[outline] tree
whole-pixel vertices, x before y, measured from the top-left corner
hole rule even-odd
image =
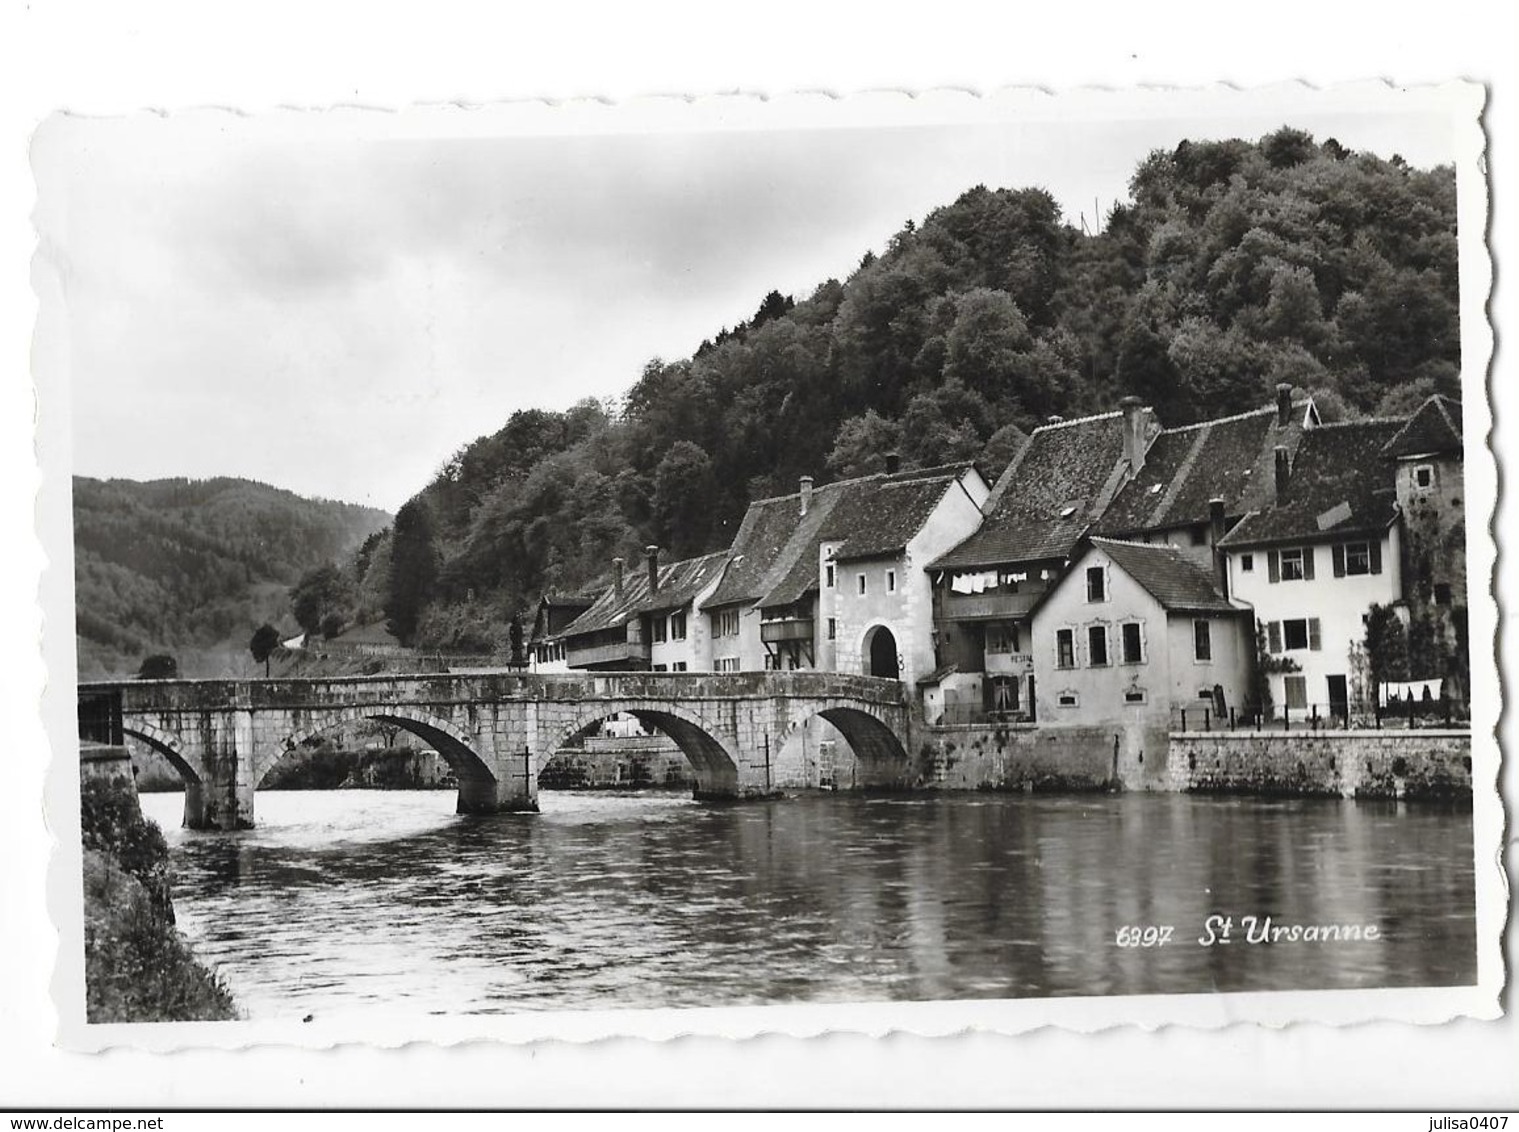
[[[330,562],[305,573],[289,593],[293,615],[306,634],[316,635],[331,617],[336,617],[340,627],[353,598],[352,586],[342,572],[334,563]]]
[[[897,422],[888,420],[872,410],[867,410],[863,415],[845,420],[839,428],[834,445],[827,459],[828,467],[841,477],[848,478],[879,472],[884,469],[887,454],[898,451],[901,441],[901,430]]]
[[[249,648],[255,662],[264,664],[266,679],[269,675],[269,666],[270,658],[281,642],[280,632],[271,624],[265,623],[256,630],[250,642]]]
[[[137,679],[152,680],[167,680],[178,679],[179,675],[177,661],[173,656],[165,654],[154,654],[144,658],[137,674]]]
[[[702,447],[683,438],[671,445],[655,469],[652,505],[656,538],[679,557],[701,548],[710,527],[715,486],[711,459]]]
[[[432,520],[425,501],[414,497],[397,512],[392,539],[390,590],[385,605],[388,631],[405,646],[413,643],[423,610],[431,598],[439,567],[438,556],[433,544]]]

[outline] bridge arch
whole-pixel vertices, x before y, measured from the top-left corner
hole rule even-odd
[[[731,796],[739,787],[739,757],[728,739],[714,734],[710,722],[691,710],[671,702],[640,700],[611,700],[584,704],[571,724],[549,732],[549,740],[538,754],[540,766],[571,740],[605,719],[620,714],[632,715],[646,726],[659,730],[675,742],[691,764],[697,778],[696,795]]]
[[[370,720],[401,728],[423,740],[447,762],[464,790],[467,783],[495,783],[496,774],[475,749],[472,738],[451,722],[415,708],[399,705],[367,705],[348,707],[337,711],[318,713],[310,723],[294,731],[279,744],[265,747],[255,753],[252,781],[256,790],[279,760],[309,740],[343,727]]]
[[[204,770],[197,760],[191,758],[185,751],[178,737],[174,733],[166,731],[147,721],[138,719],[123,720],[122,733],[142,742],[166,759],[180,776],[187,787],[200,786],[204,780]]]
[[[793,743],[814,720],[821,719],[830,724],[840,734],[854,756],[855,766],[852,785],[867,789],[898,789],[912,785],[914,780],[912,759],[897,728],[890,722],[874,712],[852,704],[825,702],[812,710],[798,716],[781,736],[781,746],[790,753]]]

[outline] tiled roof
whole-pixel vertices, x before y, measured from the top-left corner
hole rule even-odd
[[[1238,612],[1219,589],[1214,577],[1176,548],[1168,545],[1152,545],[1094,537],[1090,541],[1168,610],[1182,612]]]
[[[688,603],[707,585],[711,583],[727,561],[730,552],[724,550],[696,558],[662,564],[659,571],[660,583],[658,591],[650,595],[646,565],[629,570],[620,596],[610,586],[599,595],[589,609],[563,630],[560,637],[572,637],[620,626],[639,613],[677,608]]]
[[[1275,406],[1231,417],[1163,431],[1147,450],[1144,464],[1138,474],[1119,491],[1097,526],[1103,533],[1115,535],[1208,522],[1211,499],[1224,499],[1226,516],[1236,517],[1269,504],[1274,485],[1274,448],[1281,444],[1294,451],[1304,431],[1302,423],[1311,403],[1295,403],[1288,425],[1278,426]]]
[[[1390,458],[1407,457],[1463,450],[1461,402],[1442,395],[1435,395],[1426,400],[1397,434],[1385,446],[1384,455]]]
[[[922,527],[963,469],[950,471],[935,470],[910,478],[895,476],[860,484],[849,492],[845,506],[835,508],[821,536],[828,541],[842,540],[834,556],[841,561],[888,555],[901,551]]]
[[[1380,533],[1396,518],[1396,501],[1393,470],[1384,453],[1388,444],[1407,423],[1401,419],[1372,419],[1323,425],[1306,432],[1294,460],[1283,501],[1249,513],[1221,540],[1219,546],[1235,547],[1305,540],[1314,541],[1353,534]]]
[[[740,602],[752,603],[770,592],[799,564],[804,565],[816,582],[818,532],[852,481],[814,489],[806,516],[800,512],[800,494],[756,501],[750,504],[731,548],[733,560],[717,590],[703,605],[706,609]]]
[[[817,589],[819,548],[824,541],[840,543],[836,556],[842,560],[890,554],[902,549],[919,530],[952,484],[975,465],[961,463],[886,475],[879,474],[837,482],[814,489],[807,516],[801,516],[799,494],[752,502],[732,548],[736,561],[705,607],[756,600],[763,606],[791,605]]]
[[[931,565],[933,569],[969,568],[1066,557],[1086,529],[1106,508],[1122,473],[1119,465],[1123,454],[1123,413],[1106,414],[1036,428],[999,480],[986,506],[986,517],[978,531]],[[1154,419],[1145,409],[1147,424]]]

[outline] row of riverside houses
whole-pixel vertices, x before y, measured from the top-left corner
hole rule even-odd
[[[1364,644],[1374,605],[1393,610],[1408,642],[1396,674],[1459,698],[1467,684],[1461,403],[1433,396],[1408,418],[1323,424],[1314,405],[1279,385],[1275,405],[1213,421],[1167,429],[1134,397],[1111,413],[1036,428],[993,486],[972,463],[872,475],[820,486],[804,476],[796,494],[752,502],[729,549],[664,565],[652,546],[642,571],[616,561],[614,580],[595,594],[546,596],[540,604],[531,647],[538,670],[736,671],[814,669],[896,677],[917,692],[928,724],[1002,720],[1057,725],[1140,721],[1166,727],[1177,712],[1313,712],[1342,717],[1377,694]]]

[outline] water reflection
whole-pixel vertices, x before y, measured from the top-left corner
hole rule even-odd
[[[259,829],[239,835],[205,835],[176,830],[178,796],[147,796],[144,804],[169,833],[176,857],[179,922],[255,1017],[387,1008],[452,1013],[579,1007],[1114,994],[1463,984],[1475,981],[1474,884],[1469,810],[1316,800],[1269,800],[1136,795],[1055,797],[979,795],[886,799],[820,795],[735,806],[705,806],[668,792],[544,794],[542,814],[459,818],[448,793],[347,792],[261,793]],[[1210,915],[1273,917],[1275,923],[1377,923],[1384,939],[1351,943],[1197,946]],[[1172,942],[1158,949],[1126,949],[1113,942],[1123,924],[1172,926]]]

